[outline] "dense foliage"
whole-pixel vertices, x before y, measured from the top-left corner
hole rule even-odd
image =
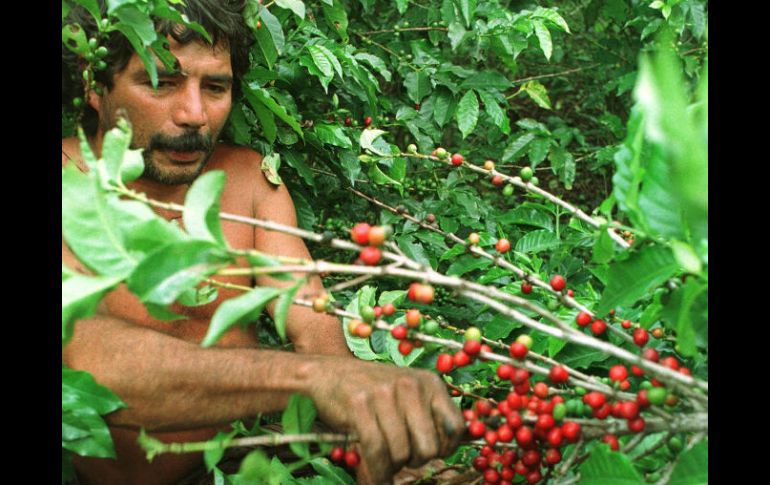
[[[277,0],[266,5],[252,1],[248,18],[256,39],[251,65],[226,130],[226,141],[248,146],[266,155],[263,168],[273,181],[290,187],[301,228],[346,239],[356,221],[393,226],[392,240],[407,259],[438,272],[524,299],[577,329],[578,308],[544,286],[524,294],[521,273],[547,283],[555,273],[564,276],[577,301],[614,329],[598,338],[630,353],[640,354],[621,321],[663,333],[648,344],[664,356],[674,355],[700,382],[708,381],[708,171],[707,4],[697,0],[502,1]],[[123,126],[113,132],[101,160],[88,160],[95,169],[87,176],[68,166],[63,172],[63,228],[68,244],[98,276],[85,277],[62,266],[63,307],[62,338],[65,345],[76,319],[88,316],[107,291],[124,281],[157,317],[172,318],[166,306],[175,300],[191,305],[210,300],[195,285],[232,261],[213,215],[224,178],[215,173],[197,180],[185,205],[185,232],[157,217],[144,203],[119,199],[119,194],[135,196],[123,184],[140,175],[141,156],[127,148],[131,130]],[[356,315],[364,307],[394,303],[398,309],[417,308],[441,324],[433,336],[462,343],[465,328],[477,326],[485,338],[509,344],[525,333],[534,339],[530,351],[609,383],[608,369],[624,360],[599,348],[537,331],[498,308],[431,280],[437,296],[430,306],[408,301],[405,293],[411,280],[387,276],[332,293],[339,306]],[[707,430],[687,432],[663,428],[631,435],[624,426],[616,426],[621,445],[636,444],[626,453],[613,453],[600,439],[588,440],[582,448],[592,453],[565,471],[548,475],[548,483],[640,483],[670,478],[670,483],[707,483]],[[124,404],[85,373],[63,368],[63,448],[82,455],[112,456],[113,450],[102,416]],[[104,18],[91,0],[63,1],[63,17],[75,3],[89,8],[104,32],[118,28],[149,61],[150,50],[167,60],[148,15],[174,17],[172,0],[129,0],[111,3]],[[100,66],[99,41],[65,24],[62,45],[86,59],[85,72],[70,72],[63,85],[62,136],[74,135],[83,97],[81,87]],[[387,330],[377,328],[366,340],[351,336],[344,318],[346,338],[358,358],[433,369],[445,346],[427,344],[404,356]],[[478,360],[447,375],[464,410],[479,396],[504,401],[507,391],[496,376],[499,362]],[[262,288],[239,297],[240,302],[218,312],[206,341],[209,345],[234,324],[255,321],[269,299],[291,302],[294,292]],[[257,453],[244,461],[241,473],[228,479],[245,482],[265,474],[289,484],[286,465]],[[351,483],[349,474],[300,446],[293,450],[322,477],[297,479],[298,483]],[[681,391],[675,382],[659,376],[681,398],[664,412],[684,417],[707,411],[702,401]],[[287,432],[305,432],[312,407],[298,398],[284,417]],[[497,257],[496,240],[509,239],[512,249],[501,256],[509,265],[469,253],[463,242],[471,232],[480,234],[479,248]],[[490,159],[499,173],[516,177],[525,166],[535,170],[537,187],[509,177],[498,187],[481,166]],[[356,257],[327,244],[308,241],[315,259],[348,263]],[[446,462],[468,470],[481,445],[465,444]],[[280,346],[283,333],[280,315],[273,326],[260,317],[261,339]],[[559,386],[574,417],[586,412],[574,385]],[[463,155],[467,165],[456,167],[431,153],[438,147]],[[327,288],[353,276],[332,271],[324,280]],[[547,323],[543,313],[511,305],[528,318]],[[648,386],[644,377],[632,376],[630,393]],[[558,200],[568,201],[592,216],[582,219]],[[237,423],[230,436],[258,433]],[[280,264],[268,257],[254,258],[253,266]],[[374,204],[351,189],[376,199],[393,211]],[[178,275],[194,265],[199,277]],[[207,453],[207,463],[213,470],[218,457]],[[388,323],[405,321],[401,310]],[[561,449],[565,460],[577,446]],[[627,249],[616,240],[633,241]]]

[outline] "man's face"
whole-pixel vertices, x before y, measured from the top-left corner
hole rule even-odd
[[[228,117],[232,101],[232,71],[229,50],[220,46],[212,47],[195,41],[182,45],[170,38],[170,50],[180,62],[181,72],[175,75],[158,65],[158,87],[157,92],[152,86],[143,64],[135,53],[125,68],[114,76],[113,87],[100,96],[92,95],[91,105],[99,114],[99,132],[103,134],[115,125],[117,109],[124,108],[133,127],[132,149],[143,148],[145,165],[144,177],[165,184],[178,184],[191,183],[202,171],[215,146],[218,136]]]

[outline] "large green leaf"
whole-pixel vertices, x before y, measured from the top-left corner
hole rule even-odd
[[[516,242],[515,251],[525,253],[538,253],[538,252],[553,248],[559,245],[560,241],[554,232],[546,229],[541,230],[531,231]]]
[[[336,124],[323,124],[319,123],[314,126],[314,130],[319,139],[325,143],[347,149],[352,149],[352,142],[345,133],[342,127]]]
[[[328,459],[324,458],[315,458],[310,463],[315,471],[325,480],[327,485],[352,485],[356,482],[340,467],[332,465]]]
[[[523,155],[524,149],[536,136],[536,134],[531,132],[526,132],[515,138],[511,142],[505,149],[501,161],[505,163],[516,161]]]
[[[485,91],[479,91],[479,95],[484,105],[484,110],[490,117],[498,128],[506,135],[510,133],[510,124],[506,113],[500,107],[494,97]]]
[[[554,222],[553,217],[546,212],[538,208],[522,205],[506,212],[497,219],[499,223],[504,224],[531,225],[552,231],[554,227]]]
[[[405,76],[404,85],[407,91],[407,94],[412,101],[416,103],[420,103],[424,97],[430,94],[432,88],[428,74],[424,71],[411,71]]]
[[[296,15],[302,19],[304,19],[305,15],[305,6],[303,1],[299,0],[276,0],[275,2],[277,6],[288,9],[292,10]]]
[[[674,291],[660,315],[667,327],[675,331],[680,354],[687,356],[693,356],[697,353],[696,345],[705,348],[708,342],[708,319],[707,315],[708,305],[708,285],[690,277],[685,284]]]
[[[145,258],[135,269],[127,280],[127,285],[130,290],[139,297],[141,301],[161,305],[167,305],[173,302],[185,291],[197,285],[204,278],[214,273],[221,268],[232,262],[232,257],[223,249],[216,244],[208,241],[191,240],[174,243],[162,247]]]
[[[348,17],[346,11],[345,6],[341,0],[333,0],[333,4],[324,2],[321,6],[326,20],[329,26],[335,33],[339,35],[343,43],[347,43],[349,39],[347,31],[348,23]]]
[[[609,358],[609,354],[602,352],[602,351],[574,344],[568,344],[559,354],[559,360],[563,365],[574,368],[587,368],[596,362],[600,362]]]
[[[455,115],[459,128],[462,133],[464,140],[475,128],[478,120],[479,112],[479,104],[475,93],[473,90],[469,90],[463,96],[460,101]]]
[[[600,315],[605,314],[611,309],[618,306],[629,306],[674,275],[680,269],[670,249],[666,247],[656,245],[645,247],[625,260],[616,262],[610,265],[607,285],[601,300],[595,311]]]
[[[218,307],[212,318],[206,335],[201,344],[204,347],[209,347],[218,341],[224,333],[237,324],[252,322],[256,320],[270,301],[281,294],[284,290],[274,288],[258,287],[240,296],[227,300]]]
[[[698,443],[691,449],[683,452],[671,475],[668,485],[704,485],[708,484],[708,440],[706,439]]]
[[[545,109],[552,109],[550,99],[549,100],[547,89],[539,82],[534,80],[526,83],[521,89],[539,106]]]
[[[185,208],[183,214],[184,225],[187,232],[196,239],[206,240],[226,246],[220,222],[220,200],[225,182],[225,172],[218,170],[208,172],[198,177],[187,192],[185,199]]]
[[[482,94],[482,90],[495,90],[502,91],[511,87],[512,81],[505,76],[495,71],[488,70],[484,70],[469,77],[460,84],[459,88],[464,90],[475,89],[479,91],[479,94]]]
[[[511,331],[524,325],[507,316],[500,314],[496,314],[491,320],[483,325],[483,334],[485,337],[493,340],[504,339],[509,335]]]
[[[656,144],[650,144],[648,148],[644,153],[648,153],[641,189],[639,193],[638,205],[642,212],[647,226],[653,233],[671,238],[684,239],[684,222],[682,217],[683,213],[681,206],[672,188],[671,181],[672,177],[670,168],[662,153],[662,148]]]
[[[361,135],[359,139],[359,144],[362,150],[368,150],[378,155],[385,156],[391,156],[391,152],[387,152],[380,148],[374,145],[375,140],[386,132],[382,130],[376,129],[363,129]]]
[[[278,58],[279,50],[274,39],[273,30],[266,27],[268,22],[275,28],[274,16],[263,5],[259,5],[259,19],[265,19],[265,24],[262,28],[254,29],[258,50],[254,51],[262,56],[261,57],[268,69],[272,70]],[[280,29],[280,22],[278,26]]]
[[[269,91],[254,84],[250,84],[249,89],[245,90],[247,96],[252,95],[271,111],[280,119],[290,126],[303,140],[304,138],[304,134],[298,121],[288,113],[284,107],[280,105],[274,100]]]
[[[288,404],[282,415],[281,421],[284,434],[302,434],[310,432],[316,416],[316,409],[313,402],[309,397],[298,394],[291,394]],[[302,458],[310,458],[309,443],[291,443],[290,447],[295,454]]]
[[[92,316],[104,295],[122,281],[122,277],[110,276],[86,276],[75,273],[62,282],[62,343],[66,343],[71,337],[74,324],[78,320]]]
[[[489,259],[477,257],[470,255],[464,255],[454,260],[446,272],[446,276],[460,276],[474,270],[481,269],[489,267],[492,263]]]
[[[369,361],[374,360],[381,360],[384,358],[374,352],[370,344],[370,338],[362,338],[350,335],[348,328],[349,318],[343,317],[343,332],[345,336],[348,347],[354,354],[358,358]],[[346,311],[351,313],[358,314],[360,305],[366,305],[373,306],[375,303],[375,296],[376,288],[369,286],[365,286],[357,291],[346,307]]]
[[[438,88],[435,93],[434,111],[433,113],[434,119],[439,126],[442,127],[451,119],[454,113],[455,105],[454,99],[451,93],[444,88]]]
[[[543,53],[547,60],[550,60],[552,54],[553,46],[551,37],[550,33],[547,28],[541,20],[537,19],[533,19],[532,23],[534,27],[535,33],[538,39],[540,47]]]
[[[614,452],[609,450],[609,446],[603,443],[597,443],[590,453],[589,457],[580,467],[580,485],[642,485],[645,483],[640,475],[633,466],[628,456],[623,453]]]
[[[94,379],[92,375],[87,372],[75,370],[62,366],[62,409],[74,409],[82,407],[87,407],[92,409],[99,414],[107,414],[120,408],[126,407],[125,403],[109,389],[97,383]]]

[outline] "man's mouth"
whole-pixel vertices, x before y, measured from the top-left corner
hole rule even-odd
[[[196,161],[200,158],[202,151],[178,151],[171,150],[167,151],[167,153],[170,159],[174,160],[172,161],[187,163]]]

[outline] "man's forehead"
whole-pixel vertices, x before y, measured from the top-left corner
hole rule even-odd
[[[212,45],[202,40],[194,39],[185,43],[181,43],[172,37],[168,35],[168,49],[175,58],[179,61],[181,70],[184,72],[190,63],[204,64],[210,68],[220,71],[225,70],[232,73],[230,54],[230,50],[226,43],[221,41],[214,45]],[[146,71],[144,64],[140,57],[134,52],[129,60],[126,70],[134,72],[142,70]],[[156,66],[159,72],[168,72],[161,60],[156,56],[154,56]]]

